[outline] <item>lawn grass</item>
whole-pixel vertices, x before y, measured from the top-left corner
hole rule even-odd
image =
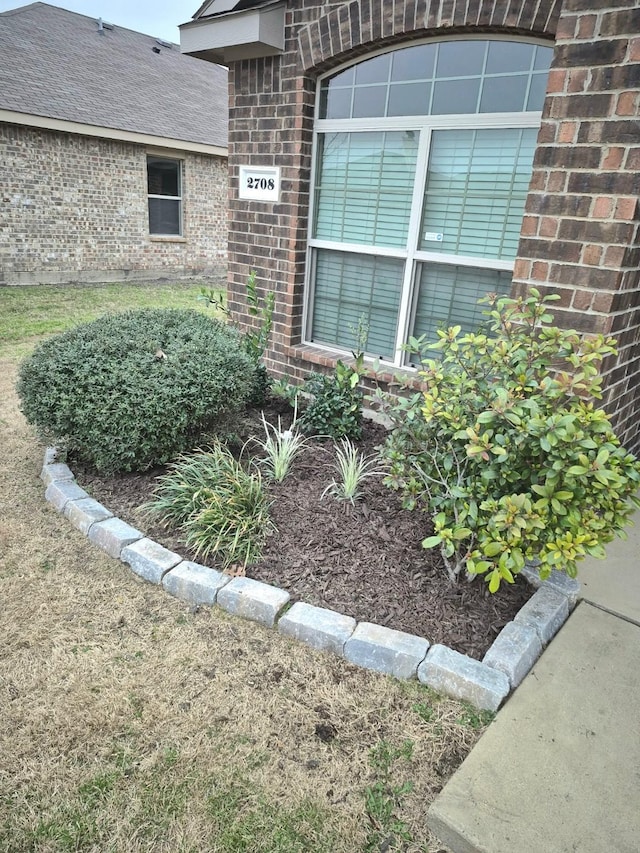
[[[98,285],[34,286],[0,287],[0,355],[15,354],[25,355],[38,340],[70,328],[80,323],[95,319],[103,314],[137,308],[163,307],[168,308],[192,308],[213,314],[213,309],[197,299],[201,286],[196,282],[155,284],[143,283],[119,283]]]
[[[95,287],[0,289],[0,441],[5,451],[0,473],[0,646],[3,655],[0,670],[0,853],[347,853],[387,851],[438,853],[445,850],[426,830],[425,815],[430,802],[479,737],[487,720],[459,703],[439,697],[417,683],[398,682],[312,650],[277,633],[210,608],[192,608],[132,574],[125,565],[103,554],[44,501],[40,472],[43,450],[22,417],[14,388],[20,358],[42,337],[109,311],[148,305],[197,307],[198,286],[190,285],[110,285]]]

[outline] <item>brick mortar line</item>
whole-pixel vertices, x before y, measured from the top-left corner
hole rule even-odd
[[[66,464],[56,463],[56,448],[46,448],[41,476],[46,486],[45,497],[96,545],[113,557],[127,564],[134,573],[148,581],[164,587],[167,592],[194,605],[217,606],[229,613],[258,622],[317,649],[329,651],[361,667],[405,679],[416,678],[431,689],[495,712],[532,668],[540,655],[570,614],[577,601],[580,584],[555,571],[548,581],[541,582],[534,566],[526,566],[522,574],[538,590],[498,635],[481,662],[439,644],[433,645],[425,638],[366,622],[359,622],[343,614],[299,601],[292,604],[288,591],[248,578],[235,578],[187,560],[163,547],[117,517],[78,486],[73,473]],[[65,488],[74,492],[79,488],[83,495],[65,497]],[[71,507],[75,508],[74,518],[68,518]]]

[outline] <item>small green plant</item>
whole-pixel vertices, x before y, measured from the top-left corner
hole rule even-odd
[[[153,499],[143,508],[159,517],[164,523],[176,526],[183,532],[187,543],[199,557],[206,558],[213,553],[225,569],[239,565],[245,567],[259,559],[265,537],[274,529],[269,514],[269,504],[263,488],[259,471],[248,472],[219,441],[207,452],[200,452],[181,459],[172,465],[169,473],[161,477]]]
[[[25,415],[45,440],[54,442],[97,470],[105,472],[144,470],[167,461],[192,448],[204,432],[215,432],[227,416],[243,408],[252,388],[254,368],[236,331],[196,311],[172,309],[147,309],[108,315],[70,330],[41,344],[21,366],[18,387]]]
[[[263,411],[261,416],[265,434],[265,439],[258,442],[265,456],[260,462],[264,467],[270,478],[277,482],[282,482],[288,473],[294,460],[303,450],[307,440],[297,429],[297,406],[294,406],[294,415],[292,425],[284,431],[279,417],[277,427],[267,422]]]
[[[410,762],[413,755],[413,743],[407,739],[400,747],[394,747],[385,740],[381,740],[369,753],[369,762],[377,777],[374,783],[365,789],[365,807],[367,816],[372,827],[365,845],[365,851],[393,850],[398,849],[397,842],[411,843],[412,839],[408,826],[396,813],[402,806],[403,798],[413,790],[413,783],[408,781],[398,784],[393,781],[393,772],[399,761]]]
[[[495,713],[490,711],[476,709],[474,706],[463,702],[463,712],[458,722],[474,730],[479,730],[484,728],[490,724],[495,717]]]
[[[267,291],[262,302],[258,294],[256,270],[251,270],[246,282],[246,298],[248,315],[256,319],[256,326],[243,333],[243,338],[245,350],[252,360],[255,367],[254,385],[249,401],[252,405],[260,405],[264,403],[270,388],[271,380],[262,361],[267,348],[273,325],[273,318],[275,307],[275,292]],[[201,288],[199,299],[213,305],[227,316],[231,316],[225,298],[221,297],[219,292],[211,289]]]
[[[377,457],[367,457],[355,447],[349,439],[343,438],[336,449],[336,468],[339,478],[332,481],[323,492],[322,497],[328,493],[339,500],[348,501],[353,504],[361,495],[361,488],[363,481],[371,477],[378,476],[381,472],[377,470],[373,470],[373,466],[379,461]]]
[[[551,326],[548,304],[555,296],[543,297],[533,288],[525,299],[488,297],[491,333],[462,334],[459,326],[438,333],[439,341],[426,347],[441,354],[439,359],[422,358],[423,394],[386,410],[396,424],[383,452],[391,468],[385,483],[403,494],[406,507],[419,507],[431,514],[435,533],[423,541],[424,548],[439,547],[452,582],[464,571],[468,576],[485,575],[492,593],[505,581],[512,583],[527,561],[537,560],[542,580],[555,568],[575,577],[578,561],[588,555],[604,557],[603,545],[622,533],[635,504],[640,505],[635,495],[640,481],[640,463],[621,447],[605,412],[591,402],[601,396],[599,366],[604,358],[615,353],[615,341],[601,336],[585,336]]]

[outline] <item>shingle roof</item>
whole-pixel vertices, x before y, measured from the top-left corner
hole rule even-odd
[[[0,109],[186,141],[226,147],[228,115],[227,69],[180,53],[179,46],[165,47],[152,37],[117,26],[100,32],[96,19],[37,2],[27,6],[0,14]]]

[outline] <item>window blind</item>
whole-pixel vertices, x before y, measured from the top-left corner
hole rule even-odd
[[[329,344],[353,350],[356,344],[355,332],[361,319],[368,325],[367,355],[392,359],[395,353],[395,341],[404,265],[402,260],[318,249],[315,253],[315,276],[314,306],[311,338],[313,342]]]
[[[424,250],[507,260],[515,259],[538,131],[532,128],[495,129],[433,131],[432,136],[424,204],[420,248]]]
[[[437,330],[447,328],[453,325],[461,325],[465,331],[476,331],[487,319],[482,312],[488,309],[488,305],[478,305],[478,300],[491,292],[506,296],[510,292],[512,272],[440,264],[426,263],[418,266],[414,319],[413,336],[418,337],[425,334],[430,342],[437,340]]]
[[[339,133],[323,135],[319,148],[318,176],[316,181],[315,238],[333,241],[385,247],[402,247],[406,246],[419,138],[411,131],[393,132]]]

